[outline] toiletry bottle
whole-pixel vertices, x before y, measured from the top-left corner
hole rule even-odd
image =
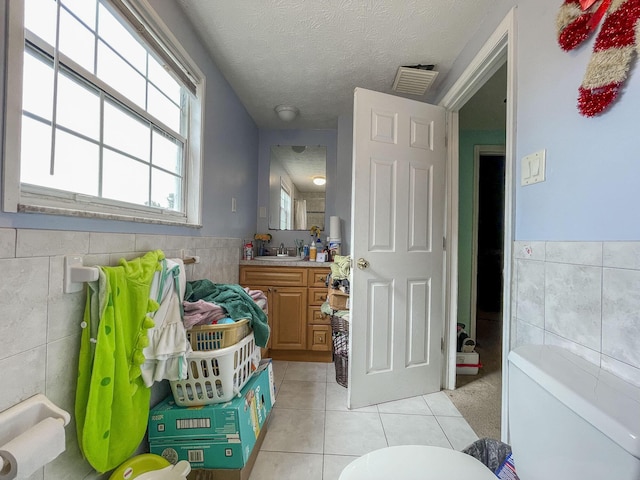
[[[303,260],[308,261],[310,258],[310,249],[309,245],[304,245],[303,248]]]
[[[247,242],[244,247],[245,256],[245,260],[252,260],[253,258],[253,246],[251,242]]]
[[[315,242],[312,241],[309,248],[309,261],[316,261],[316,258],[317,250]]]

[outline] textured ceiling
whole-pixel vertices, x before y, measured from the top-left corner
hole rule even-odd
[[[300,192],[304,193],[313,192],[325,192],[325,186],[314,185],[313,180],[314,177],[323,177],[326,179],[326,146],[303,146],[275,145],[271,147],[271,161],[278,160]]]
[[[398,66],[434,63],[439,74],[431,90],[438,86],[492,4],[491,0],[178,0],[206,47],[258,126],[262,128],[336,128],[338,115],[352,111],[353,89],[359,87],[390,93]],[[273,110],[278,104],[296,105],[301,113],[293,122],[282,122]],[[425,101],[428,93],[424,97],[408,97]]]

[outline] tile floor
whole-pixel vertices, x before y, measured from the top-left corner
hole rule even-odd
[[[267,433],[249,480],[286,480],[290,479],[321,480],[337,480],[343,468],[359,456],[383,447],[407,444],[433,445],[460,450],[476,440],[477,436],[444,392],[376,405],[349,411],[346,406],[347,389],[336,383],[334,364],[273,361],[277,400],[272,411]]]

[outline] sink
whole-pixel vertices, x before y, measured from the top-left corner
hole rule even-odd
[[[256,256],[255,258],[256,260],[277,261],[282,261],[286,262],[295,261],[301,261],[303,257],[291,256]]]

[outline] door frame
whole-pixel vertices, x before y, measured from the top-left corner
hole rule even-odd
[[[511,342],[511,318],[512,246],[514,235],[514,199],[516,94],[516,6],[508,13],[458,79],[439,102],[447,111],[448,145],[445,224],[446,239],[445,266],[445,308],[443,389],[455,389],[457,332],[458,250],[459,140],[458,111],[506,61],[507,67],[506,141],[505,150],[505,198],[503,294],[502,374],[501,439],[508,442],[508,396],[507,356]]]
[[[480,161],[482,156],[505,156],[505,146],[501,145],[474,145],[474,153],[473,194],[472,227],[471,279],[470,302],[470,316],[469,335],[473,340],[477,340],[476,322],[477,306],[477,284],[478,240],[479,199],[480,177],[479,173],[480,167]]]

